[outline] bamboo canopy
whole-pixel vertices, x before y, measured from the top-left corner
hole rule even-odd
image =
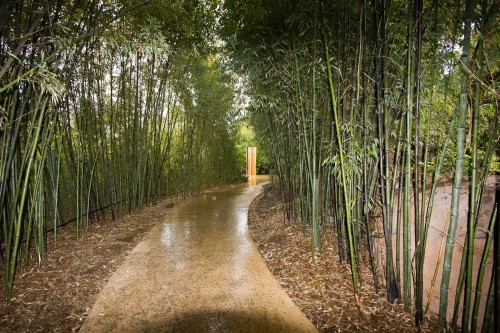
[[[446,330],[494,331],[493,300],[493,266],[490,237],[480,238],[481,230],[493,230],[495,216],[493,192],[498,180],[494,175],[500,172],[498,161],[498,121],[499,117],[498,66],[487,65],[498,63],[499,15],[496,1],[391,1],[383,0],[350,2],[333,0],[286,1],[280,0],[247,4],[236,0],[225,0],[222,31],[236,65],[248,78],[251,96],[250,115],[258,137],[267,138],[272,164],[281,191],[285,221],[302,225],[304,236],[310,235],[312,258],[323,249],[321,240],[334,230],[339,260],[350,265],[353,290],[352,304],[361,310],[360,289],[369,277],[376,291],[383,288],[388,302],[401,301],[407,311],[414,313],[417,327],[432,312],[439,317],[439,324]],[[371,276],[360,276],[360,265],[370,266]]]
[[[238,152],[234,148],[238,137],[234,96],[234,76],[223,65],[218,55],[208,51],[201,53],[192,48],[209,48],[208,32],[214,30],[215,18],[208,7],[190,6],[186,3],[99,1],[4,1],[0,3],[0,255],[7,269],[0,280],[7,288],[6,300],[11,299],[16,274],[29,265],[30,257],[42,265],[48,237],[57,238],[58,229],[70,222],[76,224],[76,238],[80,239],[91,224],[155,204],[162,196],[175,193],[184,195],[222,184],[232,183],[239,178]],[[196,32],[191,29],[196,20],[207,24]]]
[[[184,195],[242,179],[240,174],[255,175],[258,162],[268,160],[274,185],[280,189],[285,223],[297,223],[310,241],[312,261],[323,251],[332,251],[351,269],[352,305],[362,311],[361,293],[368,282],[390,303],[402,302],[405,309],[414,314],[417,327],[433,312],[444,330],[498,332],[498,266],[498,202],[499,146],[499,8],[497,0],[396,0],[297,0],[247,1],[235,0],[179,1],[25,0],[0,2],[0,257],[6,269],[0,280],[7,288],[6,301],[13,297],[15,277],[34,261],[42,266],[49,236],[55,240],[61,227],[74,222],[77,241],[93,224],[155,204],[162,196],[174,193]],[[324,248],[323,240],[333,234],[336,248]],[[251,129],[260,142],[248,139],[241,128]],[[366,265],[370,276],[361,273]]]

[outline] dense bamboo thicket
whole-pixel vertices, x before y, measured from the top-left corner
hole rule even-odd
[[[441,179],[452,179],[450,218],[443,231],[443,258],[439,268],[441,276],[440,295],[439,323],[444,328],[493,332],[493,283],[488,295],[480,295],[485,283],[493,278],[485,275],[485,267],[492,265],[491,246],[497,208],[487,211],[489,224],[480,230],[486,237],[479,273],[473,273],[474,248],[478,246],[478,215],[488,174],[499,172],[498,156],[499,78],[499,6],[495,0],[400,1],[378,0],[340,1],[335,0],[259,1],[225,0],[221,31],[235,65],[248,80],[252,99],[250,114],[258,134],[268,140],[273,163],[273,172],[278,178],[282,193],[286,220],[301,223],[305,234],[310,229],[312,252],[322,251],[322,240],[328,227],[336,232],[339,260],[350,264],[354,294],[353,303],[360,307],[358,296],[360,262],[367,253],[373,274],[371,278],[376,289],[385,288],[388,302],[403,301],[405,309],[414,313],[417,327],[422,322],[431,296],[424,295],[424,281],[433,280],[432,276],[424,276],[427,243],[435,195]],[[448,297],[452,253],[456,246],[464,246],[463,255],[455,301]],[[465,244],[457,244],[456,237],[458,216],[467,214],[468,225]],[[459,207],[459,198],[469,197],[468,207]],[[380,242],[385,260],[381,264],[377,259]],[[447,318],[447,310],[454,307],[455,316]],[[481,305],[481,298],[488,298],[487,305]],[[468,183],[468,191],[460,190]]]
[[[16,273],[29,261],[31,251],[35,251],[38,261],[42,261],[48,236],[56,238],[58,227],[68,222],[75,222],[78,239],[91,223],[155,203],[164,194],[195,192],[215,185],[233,182],[238,175],[237,154],[236,150],[238,110],[234,103],[234,77],[227,71],[221,58],[212,52],[215,18],[213,10],[217,3],[186,1],[63,1],[55,0],[27,1],[1,1],[0,9],[0,257],[6,264],[5,276],[0,279],[7,287],[7,299],[11,298]]]
[[[49,234],[56,242],[58,228],[69,221],[76,224],[76,238],[80,238],[90,224],[155,203],[164,194],[191,192],[237,179],[242,147],[259,137],[258,150],[269,157],[282,194],[285,221],[299,223],[305,235],[310,234],[313,259],[326,235],[335,235],[339,260],[348,264],[352,272],[353,306],[363,306],[359,297],[360,279],[372,281],[375,290],[383,290],[388,302],[402,301],[406,310],[414,312],[417,327],[424,319],[435,294],[439,297],[438,321],[444,329],[493,332],[498,328],[500,285],[498,203],[485,210],[488,175],[499,173],[499,9],[497,0],[360,0],[356,1],[326,0],[174,0],[110,0],[25,0],[0,2],[0,256],[6,267],[2,281],[7,287],[7,299],[11,299],[15,277],[34,255],[41,263]],[[451,180],[449,218],[443,222],[440,250],[429,254],[434,205],[442,180]],[[256,132],[255,138],[248,126],[241,124],[243,99],[238,107],[234,92],[244,85],[249,97],[248,119]],[[434,274],[425,273],[431,255],[438,257]],[[360,276],[362,261],[371,267],[371,277]],[[457,232],[462,217],[467,221],[464,236]],[[459,253],[459,265],[451,266]],[[454,282],[452,270],[460,272]],[[423,292],[430,281],[430,293]],[[232,65],[239,77],[227,68]]]

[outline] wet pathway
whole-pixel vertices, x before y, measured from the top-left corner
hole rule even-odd
[[[251,186],[245,184],[196,198],[176,207],[167,213],[164,223],[158,224],[130,254],[122,266],[113,274],[91,310],[80,332],[316,332],[315,328],[291,301],[269,271],[252,241],[247,228],[247,213],[251,202],[261,191],[261,185]]]

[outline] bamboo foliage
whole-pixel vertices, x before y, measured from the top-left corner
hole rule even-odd
[[[428,256],[436,255],[427,248],[428,234],[432,227],[436,194],[443,176],[453,175],[455,180],[451,221],[444,232],[446,243],[441,292],[441,325],[448,328],[447,280],[451,265],[451,253],[456,240],[454,231],[464,208],[458,209],[458,196],[464,176],[471,176],[469,228],[467,237],[473,245],[479,207],[486,174],[482,171],[478,185],[478,166],[491,165],[491,148],[495,143],[487,133],[497,133],[498,97],[492,77],[498,71],[489,66],[487,80],[482,65],[485,59],[499,59],[492,37],[498,36],[487,23],[495,16],[495,1],[467,2],[410,1],[362,0],[355,3],[334,0],[274,1],[250,5],[228,0],[224,4],[222,32],[229,43],[235,66],[250,78],[253,99],[250,110],[257,122],[267,121],[267,126],[255,126],[271,143],[274,167],[281,191],[286,220],[300,222],[305,236],[311,234],[313,260],[322,236],[334,233],[340,262],[349,261],[355,297],[359,291],[358,267],[362,253],[368,250],[374,285],[378,291],[379,277],[384,280],[388,302],[401,301],[407,310],[414,313],[417,327],[425,318],[424,288],[433,278],[425,275]],[[467,295],[463,304],[458,293],[455,308],[475,311],[473,290],[479,277],[464,267],[464,284],[459,286]],[[472,84],[478,90],[476,108],[466,122]],[[374,242],[383,249],[382,273],[374,254]],[[475,46],[478,70],[467,64],[468,54]],[[473,246],[467,245],[469,250],[463,261],[473,268]],[[488,53],[481,53],[481,43],[490,40]],[[320,209],[320,233],[317,234],[316,206]],[[317,45],[323,46],[324,58],[318,57]],[[315,163],[320,158],[320,172],[314,173]],[[462,58],[457,55],[458,40],[461,44]],[[469,326],[465,310],[462,325]],[[450,7],[457,15],[447,16]],[[473,313],[474,328],[479,322]],[[470,126],[470,141],[465,140]]]
[[[47,246],[47,234],[52,230],[55,243],[58,227],[75,221],[76,239],[81,238],[93,223],[154,204],[164,195],[181,192],[190,193],[215,185],[233,182],[237,178],[235,116],[233,78],[220,59],[208,52],[201,54],[191,48],[191,42],[201,46],[209,42],[203,37],[214,17],[204,5],[190,7],[180,1],[150,13],[157,4],[149,1],[140,3],[120,2],[94,1],[1,2],[0,7],[0,126],[0,255],[5,264],[5,278],[0,279],[7,287],[7,301],[13,296],[15,276],[33,256],[41,265]],[[176,13],[177,32],[160,24],[161,19],[171,20],[171,13]],[[194,20],[205,17],[207,27],[197,27]],[[183,132],[182,127],[190,126],[194,130]],[[195,71],[189,65],[194,63],[198,64]],[[184,172],[185,165],[190,165],[189,172]]]
[[[474,260],[474,250],[488,174],[498,171],[498,27],[497,0],[400,1],[360,0],[351,4],[341,0],[205,1],[69,1],[43,1],[0,2],[0,255],[5,258],[7,298],[12,297],[15,275],[33,254],[38,262],[42,262],[50,229],[56,238],[58,226],[74,219],[76,238],[82,238],[91,224],[156,203],[162,195],[176,192],[184,194],[234,180],[238,175],[236,146],[237,124],[243,114],[234,105],[235,77],[227,67],[229,56],[236,71],[248,80],[250,98],[249,116],[272,155],[273,175],[281,190],[285,222],[299,224],[305,236],[310,234],[313,261],[326,236],[336,239],[339,262],[349,264],[356,306],[363,306],[357,297],[362,284],[361,265],[369,265],[375,289],[384,288],[389,302],[402,301],[406,310],[414,312],[417,327],[424,318],[425,273],[428,235],[434,215],[434,202],[441,178],[445,176],[454,178],[450,223],[443,232],[446,242],[441,280],[439,321],[444,329],[457,327],[460,315],[462,330],[477,330],[483,310],[485,330],[493,325],[494,286],[492,282],[486,308],[479,309],[482,285],[494,277],[485,276],[488,250],[482,258]],[[457,225],[467,209],[468,228],[455,299],[448,296]],[[467,208],[459,205],[464,178],[470,178]],[[452,303],[455,311],[451,321],[446,315]],[[221,54],[213,52],[223,39]],[[490,238],[485,247],[496,243]]]

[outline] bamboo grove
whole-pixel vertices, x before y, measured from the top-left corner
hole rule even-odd
[[[5,275],[0,281],[7,286],[7,300],[12,297],[15,275],[33,257],[40,262],[45,254],[48,237],[56,238],[59,227],[70,222],[76,223],[76,238],[80,238],[90,224],[154,204],[164,195],[192,193],[215,185],[233,182],[238,175],[235,150],[237,110],[234,104],[234,79],[224,67],[219,56],[210,51],[210,37],[215,19],[209,3],[198,4],[191,1],[71,1],[47,0],[43,1],[9,1],[0,3],[0,256],[5,264]]]
[[[495,314],[498,322],[498,306],[494,306],[494,298],[498,291],[498,276],[494,275],[493,242],[498,203],[484,211],[486,225],[480,224],[479,217],[489,174],[498,174],[499,124],[499,6],[496,0],[398,1],[378,0],[338,1],[334,0],[256,1],[225,0],[221,33],[235,65],[248,80],[252,99],[249,115],[258,134],[268,140],[273,169],[282,193],[285,221],[301,223],[305,235],[310,233],[312,254],[322,250],[322,238],[335,234],[339,260],[350,265],[354,295],[353,304],[359,307],[360,278],[371,279],[376,290],[382,290],[389,302],[402,301],[406,310],[415,313],[415,322],[418,327],[427,315],[431,298],[439,298],[438,322],[444,329],[493,332]],[[452,181],[450,212],[442,230],[440,250],[430,254],[428,241],[435,198],[443,180]],[[459,272],[455,296],[449,296],[452,258],[460,255]],[[467,222],[465,242],[458,242],[457,225],[460,217],[465,215]],[[427,258],[432,255],[438,258],[434,269],[424,274]],[[369,265],[373,276],[360,276],[360,264]],[[424,281],[431,281],[430,294],[424,294]],[[459,201],[468,197],[466,207]]]

